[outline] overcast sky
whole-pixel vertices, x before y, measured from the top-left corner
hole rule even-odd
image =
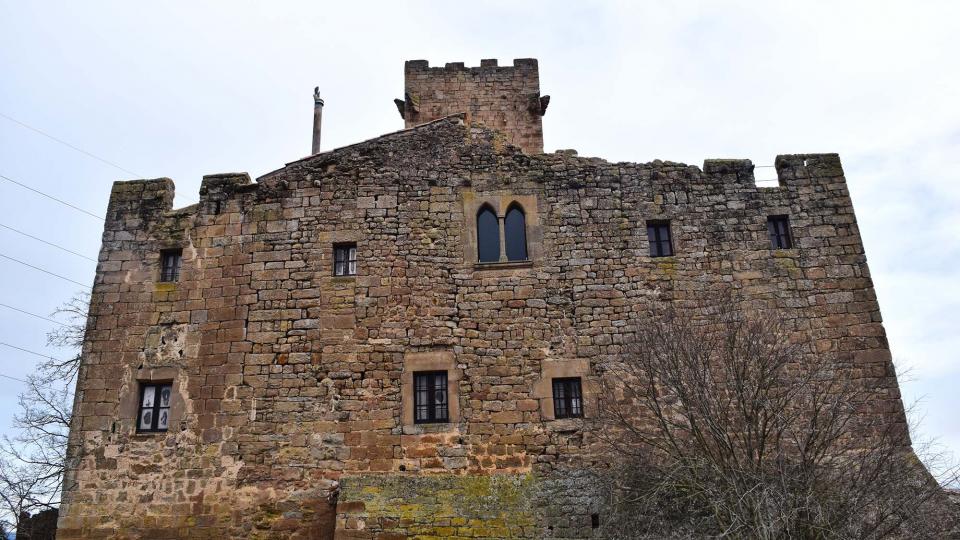
[[[433,65],[459,61],[475,67],[482,58],[539,58],[542,93],[553,96],[544,123],[546,151],[574,147],[581,155],[640,162],[662,159],[701,165],[704,158],[750,158],[758,165],[771,165],[778,153],[837,152],[841,155],[894,355],[907,403],[921,400],[922,434],[960,451],[960,362],[960,241],[960,69],[958,37],[960,2],[760,2],[488,2],[329,2],[163,2],[35,2],[0,0],[0,112],[112,163],[107,165],[0,116],[0,173],[100,215],[105,210],[112,180],[169,176],[177,183],[179,206],[196,200],[202,174],[247,170],[254,178],[309,153],[313,86],[325,97],[323,147],[330,149],[403,128],[392,99],[403,96],[403,60],[426,59]],[[103,223],[0,179],[0,223],[96,258]],[[0,257],[0,303],[46,316],[82,287]],[[0,253],[83,283],[92,283],[95,264],[0,227]],[[69,353],[44,347],[50,324],[0,306],[0,342],[62,357]],[[0,374],[23,378],[38,358],[0,345]],[[0,432],[8,428],[21,383],[0,377]],[[772,169],[757,169],[758,177],[773,178]]]

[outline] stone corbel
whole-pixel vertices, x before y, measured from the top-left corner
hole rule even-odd
[[[544,116],[550,101],[550,95],[542,96],[538,94],[534,94],[530,96],[528,104],[528,111],[532,114],[540,116]]]

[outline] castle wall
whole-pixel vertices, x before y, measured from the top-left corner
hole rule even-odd
[[[167,179],[114,184],[92,300],[70,444],[71,461],[58,538],[327,538],[394,539],[418,537],[489,538],[589,538],[594,513],[602,517],[602,489],[587,472],[595,439],[580,420],[554,420],[541,388],[556,373],[582,373],[588,391],[599,366],[620,356],[638,322],[657,302],[694,299],[711,288],[734,285],[747,298],[784,310],[794,330],[812,337],[811,353],[834,352],[851,365],[850,376],[875,393],[870,410],[903,425],[903,411],[875,296],[839,158],[833,154],[778,156],[779,188],[757,188],[749,160],[708,160],[702,169],[673,162],[615,163],[565,153],[529,155],[502,144],[499,135],[453,117],[290,164],[252,183],[243,173],[204,177],[199,205],[172,211],[173,183]],[[477,206],[484,200],[499,208],[519,200],[529,219],[531,263],[478,265],[469,247]],[[406,421],[403,379],[414,365],[448,364],[456,376],[458,418],[447,424],[413,424]],[[160,434],[135,433],[137,381],[172,380],[175,397],[171,430]],[[646,219],[671,219],[676,256],[649,258]],[[796,248],[771,251],[766,216],[789,214]],[[333,276],[332,245],[356,241],[359,255],[356,277]],[[183,247],[183,267],[179,283],[158,283],[159,251]]]
[[[407,128],[439,119],[453,114],[466,113],[469,121],[483,124],[502,133],[506,141],[529,153],[543,153],[542,117],[545,112],[549,98],[540,96],[538,63],[536,59],[515,59],[512,66],[498,66],[497,60],[483,60],[480,67],[464,67],[464,63],[449,63],[442,67],[431,67],[426,60],[406,61],[405,66],[405,94],[401,110]]]

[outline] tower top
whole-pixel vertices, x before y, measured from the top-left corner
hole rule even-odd
[[[412,60],[405,62],[405,91],[403,99],[394,100],[407,128],[459,113],[467,113],[467,121],[480,123],[503,133],[507,140],[527,153],[543,153],[542,117],[545,113],[550,97],[540,95],[538,63],[536,59],[514,59],[512,66],[499,66],[497,59],[483,59],[479,67],[465,67],[463,62],[448,63],[443,67],[430,67],[427,60]]]

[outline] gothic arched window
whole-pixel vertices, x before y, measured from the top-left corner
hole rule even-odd
[[[505,215],[504,226],[505,248],[507,260],[512,261],[523,261],[528,259],[524,212],[518,204],[512,204]]]
[[[491,207],[484,205],[477,214],[477,236],[478,258],[478,262],[497,262],[500,258],[500,242],[499,223],[496,214]]]

